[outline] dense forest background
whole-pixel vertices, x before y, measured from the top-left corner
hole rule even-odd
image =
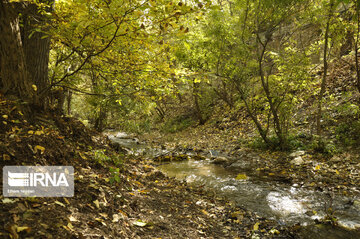
[[[10,99],[18,100],[29,120],[37,121],[41,112],[51,111],[76,117],[99,131],[109,128],[114,128],[140,133],[158,130],[167,133],[175,132],[199,125],[217,127],[223,120],[240,123],[251,122],[253,132],[251,140],[254,144],[277,149],[286,149],[308,147],[324,152],[334,151],[339,146],[353,146],[357,144],[360,129],[359,112],[360,71],[358,61],[358,54],[360,27],[360,7],[358,1],[342,0],[277,0],[255,1],[244,0],[228,1],[85,1],[2,1],[0,13],[1,46],[0,51],[1,92]],[[242,129],[240,125],[232,131]],[[245,140],[238,138],[239,144]]]

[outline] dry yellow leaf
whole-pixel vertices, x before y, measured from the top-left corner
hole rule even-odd
[[[32,87],[34,91],[37,91],[37,86],[33,84]]]
[[[39,150],[41,153],[42,154],[43,154],[45,150],[45,148],[39,145],[36,145],[34,149],[36,154]]]
[[[5,161],[10,160],[10,156],[6,154],[3,154],[3,160]]]
[[[39,131],[35,131],[35,135],[41,135],[45,133],[41,130],[42,131],[37,130]]]
[[[22,227],[18,227],[17,225],[16,230],[18,232],[22,232],[23,231],[30,232],[31,230],[31,228],[26,226]]]
[[[247,179],[247,175],[245,174],[238,174],[236,178],[234,179],[239,180],[246,180]]]
[[[256,231],[259,229],[259,222],[258,222],[253,226],[253,230]]]

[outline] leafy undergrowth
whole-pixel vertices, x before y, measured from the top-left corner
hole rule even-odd
[[[201,188],[194,188],[165,176],[142,158],[123,156],[112,149],[107,138],[87,129],[78,120],[49,114],[45,116],[37,117],[38,124],[29,124],[23,117],[16,105],[1,98],[0,103],[0,165],[67,165],[75,167],[75,196],[70,198],[0,198],[0,235],[5,238],[169,238],[242,238],[246,237],[275,238],[295,238],[290,229],[278,225],[276,222],[259,217],[252,213],[230,204],[224,199],[211,192],[206,192]]]

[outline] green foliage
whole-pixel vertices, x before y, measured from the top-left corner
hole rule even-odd
[[[260,137],[256,137],[251,141],[249,142],[249,146],[254,149],[269,150],[279,150],[278,145],[279,147],[279,140],[276,136],[272,136],[267,139],[269,139],[269,143],[267,143]],[[286,149],[288,148],[283,148]]]
[[[203,124],[211,115],[214,107],[221,100],[232,108],[239,100],[253,122],[262,138],[253,140],[253,147],[291,149],[308,147],[308,140],[292,134],[295,126],[293,118],[303,104],[310,98],[318,95],[320,77],[314,76],[314,69],[318,71],[323,49],[331,49],[329,60],[340,51],[349,33],[356,32],[353,2],[345,1],[275,0],[253,1],[244,0],[187,2],[169,1],[106,1],[96,0],[92,1],[58,1],[48,27],[51,36],[50,75],[53,86],[72,89],[82,95],[73,96],[74,115],[86,120],[99,131],[109,126],[138,133],[147,132],[154,127],[166,132],[177,132],[195,124],[195,117]],[[354,145],[358,139],[359,125],[352,122],[345,122],[335,126],[336,139],[347,145]],[[166,120],[166,108],[175,97],[184,98],[186,102],[179,100],[180,104],[192,107],[192,117],[184,116]],[[348,103],[337,109],[339,113],[357,119],[360,111],[359,106],[353,103]],[[315,140],[310,148],[327,153],[336,151],[330,142]],[[325,27],[330,20],[329,46],[324,46]],[[95,157],[98,163],[108,161],[105,154],[97,153]],[[157,112],[165,123],[158,127],[154,118]],[[162,110],[156,111],[160,105]]]
[[[116,126],[121,129],[127,132],[131,132],[139,134],[143,133],[150,132],[154,123],[148,118],[144,119],[141,119],[137,120],[133,119],[129,119],[125,121],[118,123]]]
[[[120,176],[120,171],[123,166],[123,162],[122,157],[120,154],[112,155],[112,157],[110,157],[106,155],[106,151],[105,149],[101,150],[100,149],[94,151],[94,160],[99,164],[104,167],[109,169],[109,175],[108,180],[109,178],[110,183],[118,183],[121,181]],[[115,167],[110,166],[111,162]]]
[[[182,115],[184,116],[179,116],[173,119],[171,119],[165,122],[162,127],[161,130],[164,132],[169,133],[173,133],[184,130],[185,129],[195,124],[195,122],[193,118],[189,116],[186,116]]]
[[[106,163],[111,162],[111,158],[106,155],[105,152],[107,151],[103,150],[95,150],[94,153],[94,158],[95,162],[96,162],[101,165],[104,166]]]
[[[350,122],[345,122],[341,123],[336,127],[335,132],[336,138],[339,143],[345,146],[357,146],[360,141],[360,123],[358,120]]]
[[[111,163],[118,167],[123,165],[123,161],[120,154],[112,155],[114,156],[110,157],[106,154],[106,150],[104,149],[102,150],[95,150],[93,151],[94,155],[94,160],[99,164],[104,167],[107,167],[108,164]]]
[[[329,140],[324,138],[320,138],[316,136],[314,136],[312,141],[309,146],[309,148],[315,152],[330,156],[340,152],[340,150],[335,144],[332,140]]]
[[[121,169],[117,168],[110,167],[109,169],[110,175],[109,180],[111,184],[112,182],[112,184],[116,182],[116,183],[120,183],[121,180],[120,175],[120,170]]]

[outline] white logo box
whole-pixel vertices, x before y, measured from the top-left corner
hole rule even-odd
[[[72,197],[74,194],[74,168],[71,166],[3,166],[3,196],[6,197]]]

